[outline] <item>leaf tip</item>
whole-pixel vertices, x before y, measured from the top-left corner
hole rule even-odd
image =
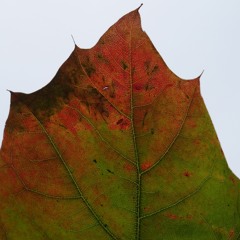
[[[76,48],[76,46],[77,46],[74,38],[72,34],[71,33],[71,37]]]
[[[15,100],[16,96],[15,98],[15,92],[12,91],[8,89],[5,90],[8,91],[10,94],[10,101],[11,103]]]
[[[12,91],[7,89],[7,90],[10,94],[10,102],[13,103],[16,99],[15,93]]]
[[[195,79],[195,80],[200,88],[200,80],[204,72],[204,70],[203,70],[200,75],[196,78]]]
[[[11,104],[15,102],[17,100],[18,100],[19,93],[15,92],[12,91],[7,89],[7,90],[10,94],[10,102]]]
[[[136,10],[138,11],[143,5],[143,3],[141,3],[141,4]]]
[[[198,79],[200,79],[203,74],[205,70],[203,70],[199,76]]]

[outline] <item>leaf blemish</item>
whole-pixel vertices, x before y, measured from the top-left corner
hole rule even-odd
[[[91,63],[89,58],[86,60],[88,61],[82,64],[88,76],[91,77],[92,74],[96,72],[96,70],[92,63]]]
[[[166,215],[168,216],[167,217],[170,219],[175,220],[179,218],[177,215],[170,213]]]
[[[192,174],[190,172],[186,171],[184,173],[185,178],[186,177],[190,177]]]
[[[142,84],[136,84],[135,87],[135,89],[139,91],[140,89],[141,91],[143,87]]]
[[[107,170],[109,173],[113,174],[115,173],[110,170],[108,168]]]
[[[125,165],[124,163],[124,168],[127,172],[131,172],[135,171],[135,167],[134,169],[133,165],[126,163]]]
[[[97,56],[99,59],[103,59],[103,57],[101,53],[98,53]]]
[[[97,160],[95,159],[92,161],[95,163],[97,163]]]
[[[116,124],[118,125],[122,123],[123,122],[123,118],[122,118],[118,120]]]
[[[235,186],[236,182],[233,176],[229,176],[230,181],[231,181]]]
[[[152,70],[152,73],[156,72],[159,68],[158,64],[157,66],[156,64]]]
[[[235,232],[234,229],[230,229],[229,233],[229,237],[230,239],[234,237],[235,236]]]
[[[128,65],[123,61],[121,61],[121,64],[124,70],[126,70],[128,67]]]
[[[142,126],[144,126],[146,117],[148,113],[148,111],[146,111],[143,118],[142,122]]]
[[[150,168],[152,165],[150,162],[146,162],[141,165],[141,170],[144,171]]]

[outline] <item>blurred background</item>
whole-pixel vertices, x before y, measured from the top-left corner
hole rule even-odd
[[[78,46],[85,48],[91,48],[105,31],[123,15],[136,8],[142,3],[144,4],[140,11],[143,28],[147,33],[169,67],[179,76],[185,79],[191,79],[197,76],[204,70],[201,80],[201,91],[213,122],[230,167],[235,174],[240,177],[240,142],[238,138],[240,134],[240,82],[239,75],[240,63],[239,59],[240,53],[240,0],[204,0],[200,1],[184,0],[143,0],[139,1],[135,0],[128,1],[92,0],[85,1],[81,0],[44,0],[40,1],[20,0],[1,0],[0,9],[0,143],[2,140],[2,136],[5,123],[9,110],[9,94],[6,90],[29,93],[37,90],[50,82],[58,69],[71,53],[74,47],[71,35],[73,35]]]

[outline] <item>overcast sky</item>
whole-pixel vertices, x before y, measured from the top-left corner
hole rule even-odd
[[[73,35],[78,46],[85,48],[89,48],[93,46],[104,32],[123,15],[136,8],[142,3],[144,4],[140,11],[143,27],[170,68],[179,76],[186,79],[190,79],[195,77],[205,70],[201,80],[201,90],[230,167],[236,175],[240,176],[240,121],[240,63],[239,59],[240,53],[240,0],[203,0],[199,1],[187,0],[144,0],[140,1],[134,0],[129,1],[95,0],[43,0],[39,1],[25,0],[0,0],[0,110],[0,142],[2,138],[2,133],[9,109],[9,94],[6,90],[29,93],[43,87],[51,80],[62,63],[67,59],[74,47],[71,35]]]

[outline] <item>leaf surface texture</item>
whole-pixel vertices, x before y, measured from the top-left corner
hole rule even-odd
[[[184,80],[175,75],[167,66],[141,27],[139,8],[124,16],[107,31],[92,49],[83,49],[76,47],[50,83],[38,91],[30,94],[11,93],[11,107],[5,130],[3,143],[0,153],[0,210],[0,239],[89,239],[152,240],[199,239],[238,239],[240,230],[239,207],[239,181],[229,169],[210,118],[200,93],[199,78],[191,80]]]

